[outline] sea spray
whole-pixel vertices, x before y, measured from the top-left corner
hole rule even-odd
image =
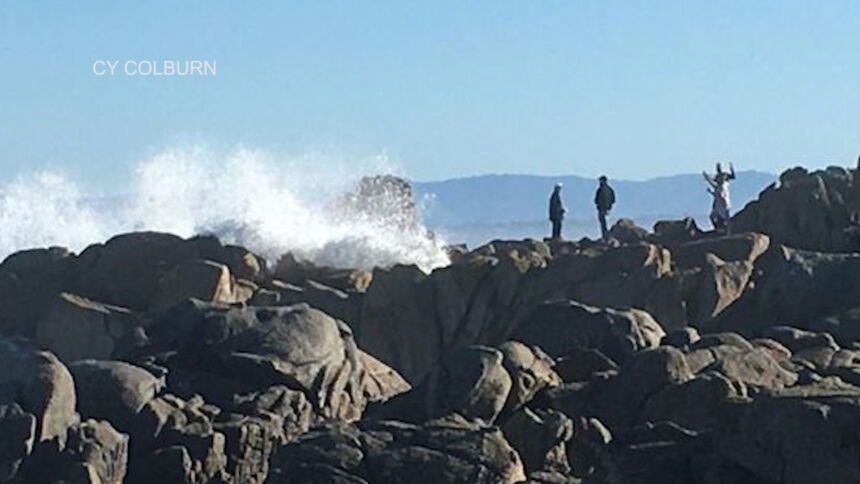
[[[0,187],[0,260],[18,250],[56,245],[78,248],[82,248],[91,243],[104,239],[110,230],[106,219],[86,204],[82,195],[75,184],[58,175],[49,173],[39,173],[29,176],[20,176]]]
[[[103,241],[118,233],[136,230],[150,230],[170,232],[184,237],[211,232],[224,242],[246,246],[273,262],[284,252],[291,251],[299,257],[324,265],[368,268],[399,263],[415,264],[427,271],[449,263],[442,242],[418,222],[405,226],[398,211],[403,201],[396,196],[378,198],[372,207],[359,209],[345,202],[356,188],[360,176],[381,168],[390,170],[389,162],[383,158],[363,166],[346,168],[325,163],[316,156],[282,159],[264,151],[240,148],[227,153],[215,152],[202,145],[189,145],[165,150],[139,163],[130,179],[127,195],[110,197],[86,197],[74,183],[57,175],[41,174],[15,180],[0,187],[0,259],[21,249],[59,245],[78,252],[91,243]]]

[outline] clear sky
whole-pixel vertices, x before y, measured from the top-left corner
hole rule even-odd
[[[860,147],[860,1],[554,1],[396,2],[392,1],[218,2],[65,2],[0,0],[0,178],[44,167],[107,183],[122,178],[129,164],[157,148],[187,138],[297,152],[332,149],[357,156],[385,152],[419,181],[485,173],[598,174],[634,179],[703,169],[716,159],[733,160],[738,168],[776,172],[790,165],[854,164]],[[91,65],[96,60],[216,60],[216,77],[95,76]]]

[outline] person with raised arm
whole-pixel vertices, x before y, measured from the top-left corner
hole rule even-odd
[[[716,172],[713,176],[709,175],[705,172],[702,173],[709,186],[707,190],[713,197],[712,207],[710,215],[710,219],[715,229],[721,231],[728,231],[728,226],[731,206],[730,201],[729,181],[736,179],[734,168],[730,162],[729,167],[729,172],[723,172],[721,163],[716,162]]]

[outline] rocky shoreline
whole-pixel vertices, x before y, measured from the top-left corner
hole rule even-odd
[[[625,220],[615,224],[610,242],[494,241],[475,249],[451,248],[452,263],[429,274],[405,265],[367,270],[313,266],[286,254],[274,265],[243,247],[227,245],[208,235],[187,239],[154,231],[123,234],[76,254],[58,247],[17,252],[0,263],[0,482],[44,483],[455,483],[647,483],[860,482],[860,240],[850,218],[855,187],[851,171],[831,168],[821,171],[790,170],[732,219],[732,235],[703,232],[690,220],[658,222],[651,232]]]

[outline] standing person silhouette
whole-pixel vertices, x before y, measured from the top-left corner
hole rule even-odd
[[[728,225],[730,217],[730,200],[729,181],[736,179],[734,168],[730,162],[729,167],[729,172],[727,173],[722,170],[722,165],[718,161],[716,164],[716,172],[712,177],[705,172],[702,173],[709,186],[707,190],[713,197],[712,208],[710,215],[710,219],[715,229],[721,231],[728,231]]]
[[[562,187],[562,183],[557,183],[554,188],[549,200],[549,219],[552,224],[552,239],[561,239],[562,223],[565,211],[561,199],[560,194]]]
[[[851,221],[856,225],[860,225],[860,156],[858,156],[857,162],[857,166],[853,173],[852,183],[848,206],[849,208],[849,216]]]
[[[615,202],[615,194],[613,189],[609,186],[607,176],[599,176],[599,186],[595,194],[594,202],[597,209],[601,232],[601,237],[604,242],[607,238],[608,229],[607,228],[606,217]]]

